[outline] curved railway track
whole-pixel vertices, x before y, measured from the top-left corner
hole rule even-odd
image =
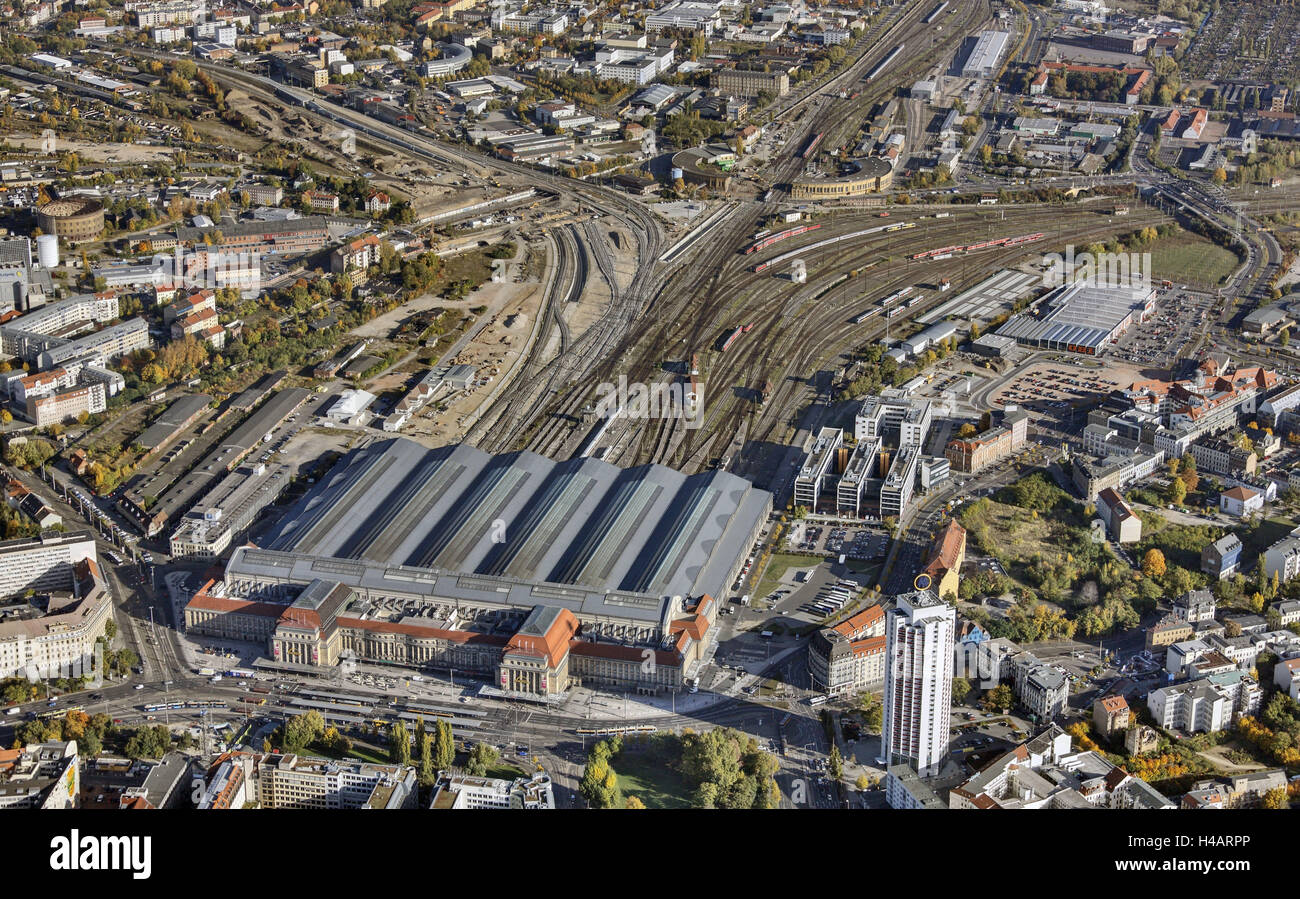
[[[654,448],[637,450],[631,440],[621,450],[620,462],[660,461],[691,469],[705,461],[700,450],[714,434],[741,435],[756,412],[762,430],[748,435],[750,440],[766,440],[786,417],[783,411],[797,409],[811,388],[804,375],[836,355],[880,338],[888,327],[896,331],[911,318],[948,301],[952,295],[933,293],[906,316],[890,323],[880,319],[856,326],[848,321],[882,294],[919,280],[953,275],[962,267],[978,266],[980,275],[1051,246],[1059,237],[1050,236],[1046,242],[1010,248],[990,248],[951,260],[909,260],[908,254],[945,243],[955,230],[969,236],[975,214],[948,222],[936,233],[921,228],[878,234],[856,246],[835,245],[822,251],[831,258],[811,270],[821,273],[802,290],[799,308],[791,315],[791,286],[779,276],[749,273],[754,257],[736,257],[716,283],[716,295],[698,308],[692,320],[666,321],[644,347],[624,350],[629,380],[648,377],[662,360],[699,352],[704,363],[706,420],[694,432],[671,420],[636,423],[652,435],[637,442]],[[1064,210],[1030,207],[1006,218],[1004,232],[1057,231]],[[1108,236],[1115,226],[1109,216],[1078,208],[1077,217],[1093,220],[1070,230],[1071,239],[1086,240]],[[725,354],[708,350],[721,322],[756,324]],[[1145,207],[1132,214],[1135,227],[1167,220],[1164,215]],[[772,396],[760,411],[754,401],[764,381],[773,383]],[[849,221],[840,226],[847,231],[860,229],[865,220]],[[694,338],[682,354],[673,349]],[[673,453],[665,452],[669,440],[677,446]],[[812,236],[825,240],[826,229]],[[841,277],[856,270],[858,277]]]

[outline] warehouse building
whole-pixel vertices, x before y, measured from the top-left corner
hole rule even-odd
[[[984,31],[979,33],[962,69],[962,76],[970,78],[991,77],[997,70],[998,64],[1005,50],[1011,34],[1004,31]]]
[[[1022,344],[1039,348],[1098,356],[1111,345],[1133,324],[1143,320],[1153,312],[1155,292],[1152,287],[1098,287],[1079,281],[1057,289],[1040,302],[1036,311],[1020,313],[1010,318],[998,331],[999,335],[1013,338]]]

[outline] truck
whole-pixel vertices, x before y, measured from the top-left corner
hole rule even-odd
[[[198,668],[196,673],[201,676],[206,676],[210,677],[216,674],[215,670],[209,667],[202,667]]]

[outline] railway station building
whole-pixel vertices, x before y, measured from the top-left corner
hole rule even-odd
[[[492,678],[503,690],[530,695],[556,695],[579,683],[651,692],[678,687],[692,675],[713,639],[720,597],[738,575],[771,509],[771,495],[722,470],[689,476],[655,465],[626,470],[589,458],[557,463],[527,452],[493,456],[463,445],[432,450],[398,438],[353,450],[267,533],[234,551],[222,578],[206,585],[185,609],[188,629],[216,635],[227,627],[222,612],[268,619],[259,629],[241,620],[239,630],[264,634],[272,662],[329,668],[347,652],[362,660],[428,669],[450,668]]]

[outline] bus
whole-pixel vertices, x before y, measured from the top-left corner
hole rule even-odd
[[[760,637],[764,639],[771,639],[774,637],[774,633],[769,630],[765,630],[760,633]]]
[[[828,701],[828,697],[824,695],[817,695],[809,698],[808,702],[810,706],[815,707],[823,704]]]

